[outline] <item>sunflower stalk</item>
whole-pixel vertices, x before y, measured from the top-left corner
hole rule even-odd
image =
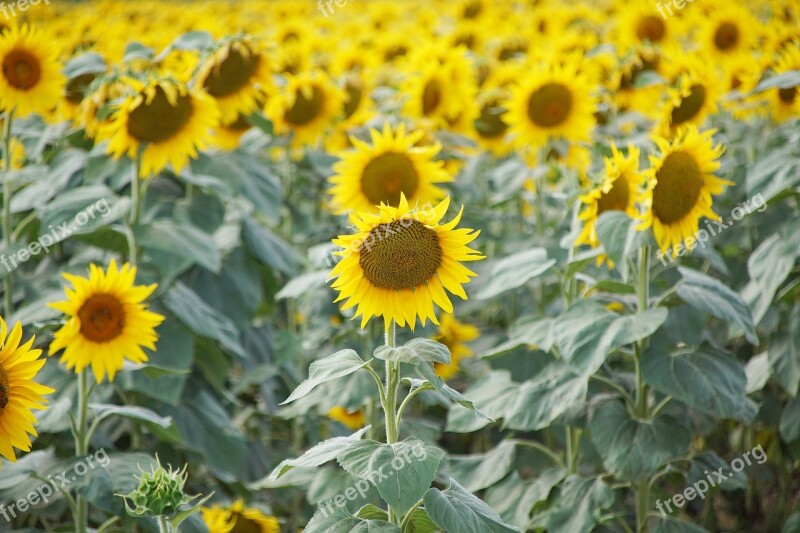
[[[400,379],[399,372],[399,363],[386,360],[386,378],[385,395],[383,407],[385,417],[386,437],[386,442],[391,445],[397,442],[398,438],[398,430],[399,422],[396,409],[397,401],[397,396]],[[387,319],[385,334],[385,344],[389,347],[394,348],[396,344],[396,325],[393,319]],[[388,520],[392,523],[399,523],[399,516],[397,516],[391,506],[388,506]]]
[[[78,373],[78,415],[74,433],[75,447],[75,457],[80,460],[88,453],[88,430],[87,426],[88,418],[88,402],[91,391],[88,387],[88,375],[85,369]],[[76,533],[86,533],[88,520],[88,503],[84,496],[77,494],[75,506],[76,510],[74,518]]]
[[[649,303],[649,293],[650,277],[649,264],[650,246],[644,246],[639,249],[638,264],[638,272],[636,289],[637,301],[637,312],[642,313],[647,310]],[[636,383],[636,415],[642,419],[648,419],[650,415],[648,401],[648,390],[643,378],[641,367],[641,358],[646,347],[646,340],[637,341],[634,347]],[[647,520],[650,508],[650,479],[645,479],[633,485],[636,495],[636,532],[641,533],[647,531]]]
[[[9,253],[13,243],[11,223],[11,205],[12,186],[10,176],[12,165],[11,145],[12,137],[12,132],[13,110],[7,112],[5,119],[4,136],[4,164],[5,175],[3,181],[3,201],[2,228],[4,245],[6,253]],[[13,273],[9,269],[4,278],[4,308],[6,320],[10,317],[13,310]]]

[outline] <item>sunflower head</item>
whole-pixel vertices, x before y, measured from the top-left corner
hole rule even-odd
[[[357,306],[355,317],[362,317],[361,327],[365,327],[371,316],[383,316],[387,329],[393,320],[401,326],[408,324],[413,331],[418,316],[424,325],[428,318],[438,324],[434,311],[434,303],[449,313],[453,308],[445,289],[466,300],[467,296],[462,286],[476,275],[460,263],[482,259],[483,255],[467,246],[480,233],[467,229],[455,229],[461,217],[461,212],[450,223],[440,224],[449,204],[449,197],[431,209],[411,210],[405,196],[401,194],[398,207],[381,204],[376,212],[353,214],[349,217],[359,232],[352,235],[341,236],[332,241],[343,249],[336,253],[343,259],[332,269],[331,277],[336,278],[332,285],[340,294],[336,301],[347,300],[342,309]]]
[[[142,347],[154,350],[157,336],[154,329],[165,319],[162,315],[148,311],[144,301],[158,285],[134,286],[136,268],[126,263],[119,269],[113,259],[105,272],[95,265],[90,265],[90,274],[88,278],[67,274],[63,275],[73,286],[65,291],[68,300],[49,304],[52,308],[65,312],[68,321],[54,335],[50,348],[51,355],[63,349],[62,361],[70,369],[80,372],[90,364],[98,384],[107,375],[112,382],[115,374],[122,368],[125,358],[139,364],[149,360]]]
[[[0,319],[0,454],[9,461],[16,462],[14,448],[29,452],[31,446],[30,435],[37,436],[34,426],[36,419],[31,410],[44,409],[46,402],[42,395],[53,393],[53,389],[36,383],[34,379],[46,362],[39,358],[42,350],[32,349],[35,338],[31,337],[26,343],[21,343],[23,332],[20,324],[16,323],[9,333],[5,320]]]
[[[451,360],[450,364],[434,363],[435,373],[444,379],[449,379],[457,373],[460,368],[460,361],[465,358],[473,356],[473,353],[467,343],[478,338],[480,334],[478,328],[470,324],[463,323],[457,320],[453,314],[447,313],[442,315],[434,340],[446,346],[450,352]]]
[[[342,406],[336,406],[327,411],[327,417],[340,423],[352,430],[356,430],[362,428],[365,422],[365,417],[362,410],[349,410]]]
[[[712,209],[712,196],[722,193],[724,186],[733,184],[712,174],[719,168],[718,160],[724,150],[720,145],[714,146],[712,136],[715,130],[699,131],[694,125],[680,130],[672,141],[658,137],[653,138],[661,153],[650,156],[651,167],[646,174],[647,182],[643,204],[645,210],[641,217],[643,221],[639,228],[644,229],[652,226],[654,238],[662,251],[685,244],[687,249],[693,249],[694,238],[698,231],[700,218],[704,216],[712,220],[720,219]]]
[[[227,507],[216,505],[209,508],[205,507],[201,510],[203,520],[210,533],[280,533],[280,523],[277,518],[265,514],[256,508],[247,507],[240,498]]]

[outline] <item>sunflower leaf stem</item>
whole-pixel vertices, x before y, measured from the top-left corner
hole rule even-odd
[[[11,204],[12,187],[10,176],[12,165],[12,160],[11,151],[13,110],[7,112],[5,119],[3,144],[5,165],[4,166],[2,226],[3,240],[6,253],[9,253],[13,243],[11,223]],[[13,275],[11,271],[7,271],[4,280],[4,306],[5,316],[8,321],[13,309]]]
[[[88,432],[87,428],[88,412],[88,403],[90,391],[88,387],[88,372],[84,369],[78,373],[78,416],[75,434],[75,457],[81,459],[88,453]],[[76,498],[75,529],[76,533],[86,533],[87,529],[88,511],[88,503],[82,495],[78,494]]]
[[[399,363],[392,361],[386,361],[386,379],[385,400],[383,403],[386,431],[386,442],[390,445],[396,443],[398,439],[398,431],[399,421],[396,409],[397,399],[397,395],[399,384]],[[389,347],[394,348],[396,344],[396,325],[393,319],[386,319],[387,321],[385,332],[385,344]],[[392,523],[399,523],[400,517],[396,515],[391,506],[388,506],[388,520]]]

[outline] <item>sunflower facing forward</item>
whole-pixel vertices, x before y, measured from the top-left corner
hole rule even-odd
[[[0,351],[0,455],[14,463],[16,459],[13,447],[28,452],[31,447],[30,435],[37,436],[34,426],[36,419],[31,410],[45,408],[46,400],[41,396],[55,391],[51,388],[38,384],[33,379],[46,362],[40,358],[41,350],[31,348],[34,342],[33,336],[25,344],[21,344],[22,330],[20,323],[16,323],[9,334],[5,321],[0,318],[0,340],[2,344]]]
[[[280,533],[280,523],[275,517],[266,515],[256,508],[245,507],[243,500],[238,500],[226,508],[217,505],[201,508],[202,518],[210,533]]]
[[[337,213],[350,211],[369,211],[381,203],[395,207],[399,205],[401,194],[411,202],[423,204],[441,200],[446,193],[435,184],[453,181],[452,177],[444,168],[443,162],[433,161],[441,147],[437,144],[423,146],[419,144],[425,132],[419,130],[408,134],[403,124],[393,131],[387,121],[382,131],[371,130],[371,144],[351,137],[354,148],[341,154],[341,160],[333,166],[335,173],[330,179],[332,202]]]
[[[140,146],[144,146],[141,165],[141,177],[162,171],[170,162],[175,172],[180,172],[191,158],[197,157],[199,150],[204,149],[212,138],[212,129],[218,124],[219,112],[214,100],[206,93],[169,81],[152,81],[145,83],[135,80],[128,80],[132,91],[114,112],[109,123],[101,127],[100,138],[109,140],[108,152],[118,158],[125,154],[132,158],[136,157]]]
[[[468,298],[461,284],[469,283],[474,274],[460,262],[480,260],[483,255],[467,246],[480,232],[465,228],[455,229],[461,217],[461,212],[449,223],[439,224],[449,205],[449,197],[433,208],[425,210],[411,210],[405,197],[401,194],[398,208],[382,204],[377,212],[351,214],[350,219],[358,230],[357,234],[342,236],[332,241],[343,249],[336,253],[343,258],[332,270],[331,277],[336,279],[331,286],[339,292],[336,302],[347,299],[342,310],[357,306],[355,317],[362,317],[361,325],[362,329],[372,316],[383,316],[387,329],[392,320],[402,327],[407,324],[413,331],[418,316],[424,326],[428,318],[438,325],[434,310],[434,303],[448,313],[454,311],[446,290],[464,299]]]
[[[700,218],[704,216],[712,220],[720,219],[712,209],[712,196],[722,193],[724,186],[733,183],[713,176],[719,165],[718,160],[725,149],[720,145],[714,146],[712,136],[715,130],[699,131],[694,125],[679,131],[672,141],[659,137],[654,138],[661,154],[649,156],[652,167],[647,172],[648,185],[645,192],[643,221],[638,229],[652,228],[655,239],[661,251],[677,247],[685,242],[687,249],[691,249],[694,243],[688,239],[697,233]]]
[[[62,90],[66,80],[60,71],[60,66],[57,60],[57,51],[53,45],[45,40],[38,32],[24,26],[20,28],[13,27],[1,35],[0,40],[0,104],[3,108],[13,110],[17,116],[23,117],[33,113],[44,114],[51,111],[57,104],[62,94]]]
[[[149,311],[143,302],[155,289],[158,285],[134,286],[136,268],[126,263],[119,270],[116,261],[112,260],[106,272],[95,265],[91,264],[89,278],[66,274],[62,274],[74,287],[66,289],[66,301],[52,303],[48,306],[63,312],[69,317],[64,326],[55,333],[49,352],[51,356],[63,348],[65,350],[60,360],[77,373],[90,365],[99,384],[107,373],[110,382],[123,366],[125,358],[137,364],[149,360],[142,347],[154,350],[157,337],[155,329],[164,319],[162,315]]]

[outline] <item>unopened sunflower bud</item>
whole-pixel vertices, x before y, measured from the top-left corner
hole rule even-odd
[[[180,506],[188,503],[194,499],[185,494],[183,488],[187,478],[186,467],[176,472],[170,467],[164,470],[157,458],[157,465],[149,472],[141,471],[142,475],[135,478],[140,481],[138,488],[126,495],[121,496],[126,499],[126,506],[131,514],[137,516],[145,515],[170,517],[177,513]],[[132,509],[128,504],[128,500],[134,505]]]

